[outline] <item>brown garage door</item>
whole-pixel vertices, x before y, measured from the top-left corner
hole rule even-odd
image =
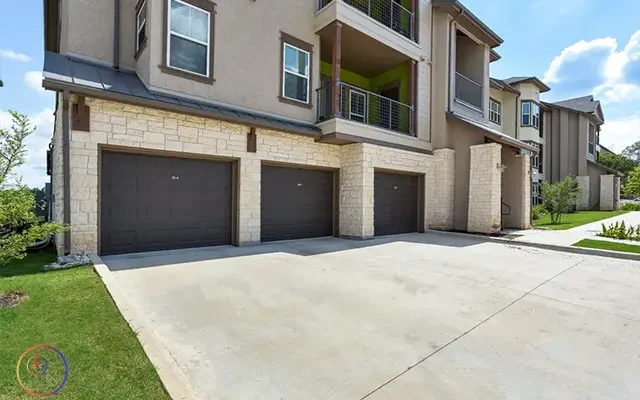
[[[418,231],[419,177],[416,176],[375,172],[374,181],[374,232],[375,236],[405,233],[409,233]]]
[[[268,241],[283,240],[329,236],[333,234],[333,172],[316,170],[271,166],[262,166],[261,191],[261,241]]]
[[[232,163],[224,162],[108,152],[102,152],[101,200],[101,254],[114,254],[231,244],[231,221]]]

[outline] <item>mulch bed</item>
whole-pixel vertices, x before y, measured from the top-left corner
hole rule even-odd
[[[0,293],[0,309],[13,307],[17,305],[27,299],[28,299],[28,295],[26,293],[18,291],[12,291],[5,293]]]

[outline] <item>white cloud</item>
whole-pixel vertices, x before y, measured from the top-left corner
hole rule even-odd
[[[545,83],[550,84],[560,82],[558,75],[560,68],[566,63],[575,59],[584,53],[599,49],[610,49],[612,55],[617,47],[617,42],[615,38],[608,37],[606,38],[601,38],[590,41],[580,41],[562,50],[561,54],[553,59],[548,69],[545,73],[543,80]]]
[[[621,152],[626,147],[640,140],[640,114],[635,114],[629,116],[611,120],[607,120],[605,124],[602,127],[600,138],[601,143],[608,148],[617,152]]]
[[[596,97],[602,97],[603,103],[619,103],[640,100],[640,85],[628,82],[625,73],[626,68],[632,63],[640,60],[640,29],[632,35],[623,49],[618,50],[618,43],[616,39],[611,37],[600,38],[589,41],[580,41],[566,48],[556,57],[552,61],[544,76],[543,80],[549,84],[560,83],[563,79],[558,75],[561,68],[582,56],[588,53],[604,50],[607,55],[604,61],[601,73],[601,82],[591,90]]]
[[[28,87],[37,91],[43,94],[47,92],[45,90],[42,86],[42,82],[43,76],[41,71],[30,71],[24,74],[24,79],[25,83]]]
[[[22,53],[18,53],[11,50],[4,49],[0,49],[0,57],[15,61],[24,62],[29,62],[32,58],[27,55]]]
[[[32,125],[36,127],[36,131],[28,137],[25,142],[27,150],[27,159],[25,164],[15,170],[15,174],[22,179],[22,183],[31,187],[35,187],[42,188],[48,180],[46,173],[46,155],[53,132],[54,120],[53,110],[48,107],[39,112],[29,116]],[[0,109],[0,128],[5,129],[10,129],[12,122],[10,114],[6,111]]]

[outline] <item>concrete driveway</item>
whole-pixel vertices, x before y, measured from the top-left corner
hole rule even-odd
[[[635,399],[640,398],[640,263],[504,245],[431,232],[359,242],[329,238],[237,248],[229,247],[103,258],[132,307],[137,309],[172,356],[200,399],[240,400],[361,399]]]

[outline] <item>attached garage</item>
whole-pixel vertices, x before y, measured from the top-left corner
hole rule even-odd
[[[263,165],[261,173],[261,238],[262,242],[330,236],[334,234],[334,205],[337,205],[335,186],[337,173],[333,171],[286,167],[271,165]]]
[[[374,175],[374,234],[378,236],[423,231],[421,227],[424,216],[423,195],[422,197],[423,178],[419,176],[376,171]]]
[[[101,155],[100,216],[100,254],[116,254],[231,244],[233,219],[232,210],[233,187],[233,163],[200,159],[193,159],[103,151]]]

